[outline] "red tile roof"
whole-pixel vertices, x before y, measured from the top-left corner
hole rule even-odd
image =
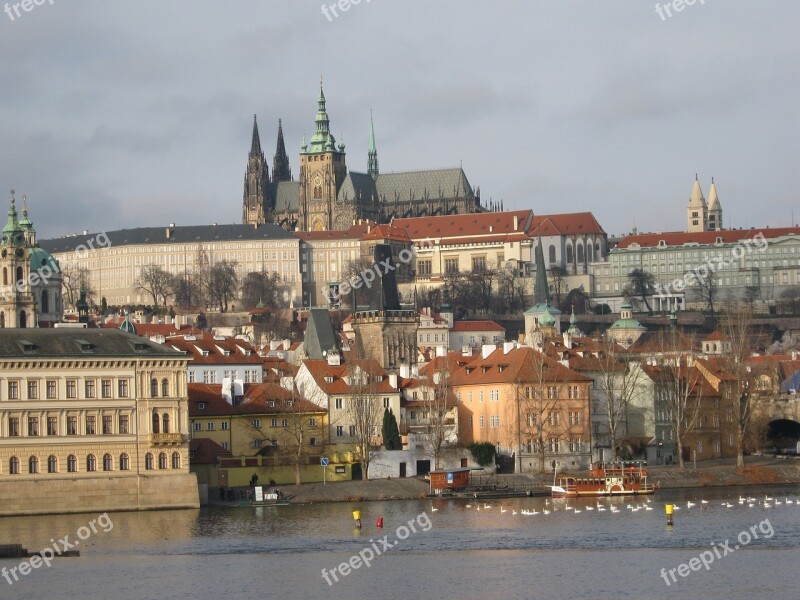
[[[537,383],[544,382],[579,383],[590,382],[591,378],[584,376],[564,366],[551,358],[542,355],[532,348],[523,346],[504,353],[502,347],[495,350],[486,358],[478,357],[467,365],[451,374],[451,381],[453,386],[464,385],[529,382]]]
[[[391,224],[395,227],[403,228],[407,231],[410,238],[416,240],[432,238],[464,237],[483,236],[524,232],[533,216],[532,210],[519,210],[504,212],[478,213],[454,215],[393,219]],[[517,228],[514,227],[514,217],[517,217]],[[472,242],[481,241],[480,237],[476,239],[471,239]]]
[[[544,237],[557,235],[580,234],[605,234],[604,230],[591,212],[581,212],[579,213],[570,213],[534,216],[533,221],[527,232],[532,237],[540,234]]]
[[[628,248],[636,243],[641,247],[657,247],[660,241],[664,240],[667,246],[681,246],[688,243],[695,243],[703,245],[712,245],[716,243],[717,238],[721,238],[723,243],[731,244],[742,240],[751,239],[760,234],[767,238],[774,238],[792,235],[800,235],[800,227],[788,228],[761,228],[745,230],[731,230],[700,232],[678,232],[650,233],[627,236],[620,241],[616,247],[621,248]]]
[[[337,230],[325,231],[300,231],[294,232],[295,236],[302,240],[307,241],[338,240],[345,240],[347,239],[358,240],[362,239],[375,224],[367,221],[362,222],[362,223],[350,226],[347,230],[335,231]]]
[[[275,383],[265,383],[245,384],[243,400],[235,406],[227,402],[222,396],[222,386],[218,384],[204,384],[192,383],[188,384],[189,406],[189,416],[196,418],[228,416],[246,414],[281,414],[289,412],[325,412],[325,410],[303,398],[295,391],[294,395],[290,391]],[[205,408],[200,408],[201,403]],[[274,405],[270,405],[271,400]]]
[[[398,391],[391,387],[388,375],[376,359],[353,360],[337,366],[329,365],[327,360],[307,360],[303,363],[318,385],[326,394],[347,394],[352,393],[352,389],[347,383],[344,378],[348,376],[356,365],[372,376],[382,376],[382,381],[369,383],[370,391],[377,393],[390,393]],[[331,381],[326,381],[327,377]]]
[[[404,228],[384,224],[372,228],[365,236],[361,238],[363,241],[374,240],[394,240],[398,241],[411,242],[407,232]]]
[[[263,359],[258,354],[253,346],[246,341],[234,338],[218,339],[212,335],[207,333],[201,336],[175,336],[167,338],[164,344],[177,350],[184,352],[193,357],[193,364],[242,364],[261,365]]]
[[[454,321],[453,326],[451,331],[456,332],[485,331],[500,331],[505,332],[505,328],[493,321]]]

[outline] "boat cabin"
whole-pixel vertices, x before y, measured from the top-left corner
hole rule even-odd
[[[440,494],[444,491],[462,491],[470,484],[470,472],[474,469],[468,468],[456,468],[452,469],[448,469],[429,472],[430,480],[430,492],[434,494]]]

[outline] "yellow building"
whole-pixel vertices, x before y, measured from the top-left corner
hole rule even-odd
[[[0,515],[196,507],[199,503],[196,480],[189,472],[188,449],[187,356],[120,330],[67,329],[0,329],[0,483]]]
[[[198,473],[207,473],[205,482],[214,487],[235,487],[247,485],[254,473],[262,483],[272,480],[281,483],[296,482],[298,470],[302,481],[321,480],[320,459],[324,453],[327,430],[327,411],[275,383],[245,384],[242,398],[227,399],[220,385],[189,383],[190,424],[193,440],[206,439],[215,443],[223,451],[230,452],[230,458],[218,452],[220,459],[216,463],[216,470],[198,469]]]

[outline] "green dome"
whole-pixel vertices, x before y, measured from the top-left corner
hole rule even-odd
[[[29,257],[30,261],[31,272],[36,272],[46,268],[55,273],[60,273],[60,268],[56,259],[47,251],[39,247],[35,247],[30,249]]]
[[[538,320],[539,325],[543,327],[552,327],[556,324],[556,320],[550,310],[548,306]]]
[[[127,316],[119,326],[118,329],[128,333],[136,335],[137,333],[135,325],[130,319],[129,316]]]

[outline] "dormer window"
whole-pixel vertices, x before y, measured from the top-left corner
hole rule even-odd
[[[329,383],[333,383],[334,379],[332,376],[325,376],[324,379],[325,382],[331,384]]]
[[[197,407],[200,410],[204,410],[206,407],[206,403],[204,402],[198,402]]]
[[[274,400],[270,400],[268,401],[268,405],[270,408],[274,408],[275,406],[275,402]]]

